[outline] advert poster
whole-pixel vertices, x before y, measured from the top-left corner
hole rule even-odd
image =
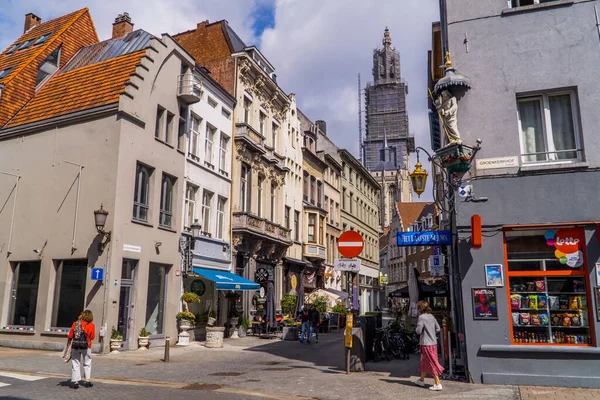
[[[473,315],[475,320],[498,320],[496,297],[496,289],[492,288],[472,288],[473,310]]]
[[[487,287],[503,287],[504,285],[503,272],[503,268],[501,264],[485,264],[486,284]]]

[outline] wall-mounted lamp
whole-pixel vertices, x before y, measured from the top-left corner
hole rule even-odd
[[[98,247],[99,252],[103,252],[106,245],[110,242],[111,236],[111,232],[106,232],[104,229],[108,215],[109,215],[108,211],[103,209],[103,205],[102,203],[100,209],[94,211],[95,223],[97,231],[102,237],[101,241],[99,242]]]

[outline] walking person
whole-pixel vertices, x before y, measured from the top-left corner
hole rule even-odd
[[[310,320],[309,315],[309,311],[307,306],[303,306],[300,311],[299,320],[300,318],[301,324],[301,333],[300,342],[303,343],[306,337],[310,343],[310,336],[308,336],[309,332],[309,322]]]
[[[425,387],[424,379],[428,373],[433,376],[435,384],[428,389],[435,391],[442,391],[442,386],[439,377],[443,371],[443,367],[439,364],[437,352],[437,335],[440,331],[440,327],[436,319],[431,313],[431,309],[426,301],[419,301],[417,304],[417,309],[419,313],[418,321],[416,329],[416,333],[420,335],[420,344],[421,362],[419,370],[420,372],[420,379],[414,382],[417,386]]]
[[[320,314],[315,305],[313,304],[311,307],[310,314],[309,312],[310,318],[310,326],[308,339],[308,343],[311,343],[312,335],[314,330],[316,337],[316,343],[318,343],[319,332],[320,320]]]
[[[71,354],[72,372],[71,381],[73,389],[78,389],[81,378],[81,358],[83,358],[83,365],[85,381],[83,386],[90,388],[94,386],[90,380],[91,376],[92,352],[92,341],[95,337],[95,326],[93,323],[93,313],[89,310],[84,310],[79,316],[77,321],[74,322],[68,336],[71,341]]]

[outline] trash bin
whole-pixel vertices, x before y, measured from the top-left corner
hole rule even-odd
[[[352,346],[350,354],[350,372],[361,372],[365,370],[364,363],[365,365],[366,359],[365,344],[364,337],[362,329],[358,328],[353,328],[352,338]]]
[[[374,359],[372,346],[375,335],[375,332],[377,324],[377,320],[376,316],[362,315],[357,318],[358,325],[361,329],[363,334],[363,344],[365,347],[366,358],[366,362],[370,361]]]

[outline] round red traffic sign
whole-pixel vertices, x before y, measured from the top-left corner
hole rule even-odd
[[[338,249],[341,255],[348,258],[353,258],[358,256],[362,251],[364,247],[364,241],[362,237],[358,232],[354,231],[346,231],[339,236],[338,243]]]

